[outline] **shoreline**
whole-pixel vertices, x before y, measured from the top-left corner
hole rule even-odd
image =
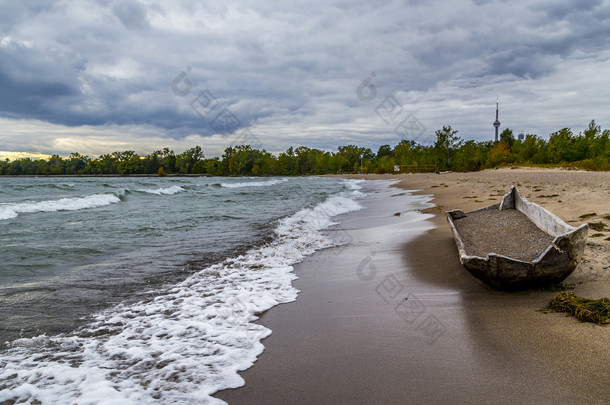
[[[440,251],[445,259],[445,270],[434,274],[417,273],[428,282],[443,286],[460,286],[464,274],[486,289],[489,297],[500,296],[507,297],[508,305],[502,305],[500,299],[484,299],[472,308],[472,316],[479,326],[493,333],[494,339],[505,348],[521,352],[545,365],[563,385],[574,391],[591,393],[590,402],[610,396],[610,370],[607,366],[610,362],[610,328],[584,323],[560,313],[546,313],[540,312],[557,292],[528,291],[517,293],[504,293],[494,290],[472,276],[460,264],[454,240],[445,217],[445,211],[458,208],[466,212],[501,201],[501,192],[507,191],[514,183],[529,200],[540,204],[571,225],[578,226],[585,222],[596,222],[610,213],[599,210],[610,206],[610,173],[527,168],[522,170],[506,169],[466,173],[399,175],[397,187],[407,189],[420,189],[417,193],[434,194],[433,202],[442,209],[431,210],[434,214],[435,230],[405,245],[405,256],[415,269],[434,268],[430,264],[436,262]],[[583,259],[577,268],[564,282],[573,286],[576,295],[591,298],[610,297],[610,241],[591,237],[596,231],[590,229]],[[490,301],[499,306],[492,311],[482,310]],[[421,254],[432,246],[436,249],[434,257]],[[583,218],[579,215],[597,212],[595,217]],[[506,324],[511,318],[518,319],[510,328]],[[604,238],[610,236],[610,229],[606,229]],[[475,194],[479,199],[471,198]],[[609,220],[601,221],[610,224]]]
[[[576,293],[593,295],[592,298],[610,297],[610,239],[610,219],[604,217],[610,215],[610,172],[596,172],[549,169],[522,168],[516,169],[506,168],[495,170],[487,170],[466,173],[450,172],[444,174],[426,173],[415,174],[355,175],[341,176],[347,178],[392,180],[397,181],[396,187],[404,189],[417,189],[416,194],[433,194],[433,201],[439,208],[429,211],[440,218],[437,226],[450,232],[446,222],[445,211],[458,208],[466,212],[500,202],[503,195],[514,184],[525,198],[542,206],[572,226],[578,226],[584,223],[601,222],[606,223],[606,229],[601,232],[589,229],[583,262],[577,268],[564,282],[576,285]],[[595,212],[595,216],[584,218],[579,216]],[[591,236],[601,233],[603,237]]]
[[[563,203],[550,199],[545,206],[566,221],[578,219],[579,210],[590,207],[591,200],[602,198],[596,208],[608,206],[610,173],[565,171],[585,178],[558,179],[553,171],[536,171],[532,174],[507,170],[470,173],[379,175],[353,175],[340,177],[401,181],[394,187],[416,191],[415,195],[429,195],[439,208],[426,211],[436,215],[426,221],[431,229],[413,238],[379,224],[401,209],[389,201],[381,202],[373,218],[363,211],[340,219],[341,227],[349,228],[355,240],[338,254],[333,248],[319,252],[294,267],[299,279],[293,283],[301,292],[296,302],[275,307],[261,316],[260,323],[270,328],[273,334],[262,342],[266,347],[253,367],[240,373],[246,381],[245,387],[218,392],[214,396],[230,403],[361,403],[365,402],[402,403],[409,402],[496,403],[534,402],[543,403],[603,403],[610,393],[609,354],[610,329],[579,322],[562,314],[540,312],[554,292],[503,293],[495,291],[470,275],[460,264],[453,237],[444,217],[444,209],[460,208],[466,211],[493,203],[488,195],[497,190],[507,190],[515,175],[524,184],[544,182],[540,192],[552,195],[554,187],[565,188],[563,199],[571,205],[558,209]],[[446,332],[432,344],[427,343],[425,329],[405,322],[375,291],[385,276],[397,276],[404,288],[403,297],[419,303],[444,326]],[[576,284],[576,294],[595,298],[608,292],[607,249],[607,245],[587,247],[589,262],[582,264],[566,282]],[[378,278],[367,283],[354,277],[354,269],[363,268],[374,268]],[[579,187],[589,191],[577,205],[569,202],[582,196],[576,192]],[[484,199],[462,198],[481,194],[480,190],[489,190]],[[601,188],[605,193],[590,192]],[[354,225],[364,221],[364,227]]]

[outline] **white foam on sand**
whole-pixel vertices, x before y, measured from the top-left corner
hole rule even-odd
[[[259,314],[278,304],[295,300],[298,292],[291,283],[296,277],[292,271],[293,265],[316,251],[337,244],[320,231],[333,224],[332,217],[362,208],[357,202],[345,195],[336,195],[311,208],[304,209],[278,222],[275,239],[268,244],[200,271],[172,288],[160,292],[150,301],[119,305],[96,315],[87,328],[65,335],[17,340],[0,357],[0,403],[11,400],[27,404],[127,404],[224,403],[210,395],[219,390],[242,386],[244,381],[237,372],[249,368],[264,349],[261,340],[270,334],[271,330],[254,322]]]
[[[73,211],[104,206],[120,202],[120,198],[113,194],[94,194],[84,197],[64,198],[56,200],[48,200],[36,202],[28,202],[0,205],[0,220],[15,218],[21,213],[51,212],[62,211]]]

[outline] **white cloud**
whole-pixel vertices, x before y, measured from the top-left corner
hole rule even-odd
[[[219,4],[170,0],[94,1],[69,1],[8,5],[0,20],[3,30],[0,42],[0,117],[4,117],[0,145],[11,145],[14,151],[58,152],[105,153],[124,147],[147,153],[157,145],[178,148],[197,137],[203,147],[221,153],[227,137],[216,135],[209,122],[226,107],[270,149],[276,151],[301,144],[328,149],[350,142],[370,146],[397,141],[396,122],[386,123],[374,111],[384,98],[392,95],[426,127],[426,136],[447,123],[460,131],[461,137],[480,140],[491,138],[496,94],[500,94],[502,126],[543,135],[567,125],[579,132],[594,117],[602,126],[610,124],[610,112],[603,108],[607,87],[610,4],[601,1],[550,3],[545,1],[483,2],[405,2],[394,0],[373,3],[364,1],[293,3],[243,0]],[[197,94],[207,88],[220,103],[210,116],[200,117],[189,105]],[[374,71],[377,98],[364,103],[355,95],[358,84]],[[192,91],[185,97],[176,96],[171,90],[172,81],[187,65]],[[13,139],[26,125],[35,126],[26,142]]]

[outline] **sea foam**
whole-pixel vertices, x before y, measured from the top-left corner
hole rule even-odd
[[[262,181],[240,182],[233,183],[227,182],[220,183],[220,187],[231,188],[255,187],[264,187],[276,185],[285,182],[289,179],[272,179],[274,180]]]
[[[64,198],[56,200],[47,200],[36,202],[28,202],[0,205],[0,220],[15,218],[21,213],[51,212],[62,211],[73,211],[104,206],[120,202],[120,198],[113,194],[94,194],[84,197]]]
[[[333,216],[360,209],[360,205],[347,195],[336,195],[317,205],[300,211],[279,221],[275,230],[275,238],[268,244],[204,269],[171,288],[158,292],[155,299],[130,304],[124,303],[98,314],[87,327],[70,334],[17,340],[0,357],[0,380],[6,388],[0,391],[0,402],[13,400],[19,403],[63,404],[67,403],[108,404],[224,403],[210,395],[219,390],[242,386],[245,382],[237,372],[251,367],[264,348],[260,341],[271,333],[269,329],[254,322],[259,314],[278,304],[295,300],[298,292],[291,283],[296,277],[292,271],[294,264],[316,251],[337,244],[321,231],[331,225]]]
[[[140,189],[136,191],[138,191],[150,194],[163,195],[170,195],[185,191],[185,189],[179,186],[170,186],[172,187],[153,189]]]

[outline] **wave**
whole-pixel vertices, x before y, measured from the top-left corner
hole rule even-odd
[[[272,179],[274,180],[262,181],[244,182],[230,183],[222,182],[224,183],[219,183],[220,187],[229,188],[257,187],[265,187],[274,185],[282,183],[288,181],[288,179]]]
[[[14,185],[10,185],[6,188],[9,190],[20,191],[24,191],[28,190],[33,189],[39,190],[43,188],[47,188],[63,190],[73,190],[75,186],[75,183],[31,183],[33,184]]]
[[[64,211],[73,211],[110,205],[121,201],[120,197],[113,194],[94,194],[84,197],[64,198],[56,200],[48,200],[36,202],[30,202],[2,205],[0,207],[0,220],[3,220],[15,218],[21,213],[49,212]]]
[[[16,340],[0,357],[0,380],[5,381],[5,390],[0,392],[0,402],[8,400],[31,403],[38,401],[46,404],[83,403],[159,404],[174,403],[225,403],[210,396],[221,389],[236,388],[246,383],[237,372],[249,368],[264,349],[261,340],[270,334],[271,330],[255,322],[259,314],[279,304],[294,301],[299,291],[291,285],[294,278],[293,265],[318,250],[338,244],[321,231],[334,223],[331,217],[362,208],[354,199],[336,195],[313,207],[304,209],[278,221],[273,239],[268,244],[249,250],[244,254],[206,268],[167,290],[159,291],[156,298],[131,304],[124,303],[96,315],[87,327],[69,334]]]
[[[163,195],[170,195],[185,191],[184,187],[178,186],[170,186],[172,187],[153,189],[140,189],[136,191],[138,191],[150,194]]]
[[[355,197],[361,197],[365,195],[360,190],[363,188],[359,185],[366,180],[358,179],[349,179],[351,180],[347,182],[348,187],[350,191],[349,193]],[[394,182],[390,184],[398,183],[398,181]]]

